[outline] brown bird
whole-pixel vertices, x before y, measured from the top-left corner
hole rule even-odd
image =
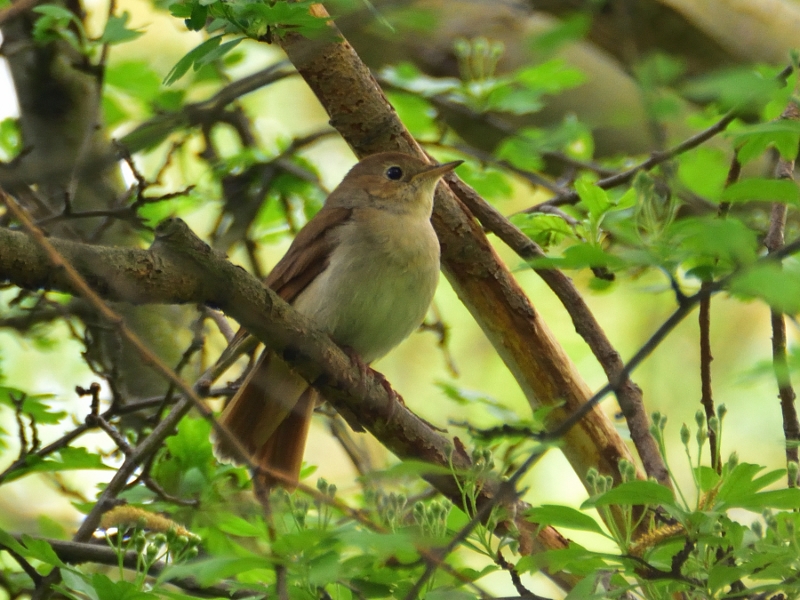
[[[300,230],[287,252],[267,277],[266,284],[329,335],[336,343],[360,357],[365,365],[386,354],[421,325],[438,282],[440,247],[430,221],[434,191],[440,178],[464,161],[433,165],[409,155],[392,152],[368,156],[355,165],[328,198],[323,208]],[[273,351],[266,349],[218,420],[245,447],[253,464],[268,472],[278,473],[297,483],[312,413],[319,394]],[[215,441],[215,452],[222,460],[235,460],[237,454],[219,438]],[[261,480],[268,486],[277,483],[290,487],[285,480],[264,475]]]

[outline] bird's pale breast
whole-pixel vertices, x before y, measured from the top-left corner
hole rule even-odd
[[[363,208],[354,220],[337,229],[339,241],[331,257],[329,266],[295,300],[294,305],[299,311],[315,320],[319,327],[329,332],[337,343],[353,349],[368,363],[385,354],[416,329],[424,318],[434,294],[439,275],[439,244],[429,220],[418,215],[400,215]]]

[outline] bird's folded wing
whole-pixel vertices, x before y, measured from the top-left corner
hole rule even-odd
[[[352,215],[352,209],[340,207],[324,207],[299,232],[286,254],[275,266],[266,279],[265,283],[286,301],[290,303],[320,274],[326,269],[330,261],[330,256],[336,244],[336,238],[333,234],[334,230],[348,221]]]

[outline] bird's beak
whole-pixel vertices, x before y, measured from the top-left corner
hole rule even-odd
[[[441,164],[433,165],[417,174],[416,176],[427,180],[435,180],[453,170],[464,162],[463,160],[459,160]]]

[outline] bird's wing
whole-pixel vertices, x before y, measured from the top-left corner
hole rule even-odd
[[[327,268],[336,240],[332,232],[351,218],[352,209],[341,207],[323,207],[299,232],[287,252],[272,270],[264,283],[290,304],[320,273]]]

